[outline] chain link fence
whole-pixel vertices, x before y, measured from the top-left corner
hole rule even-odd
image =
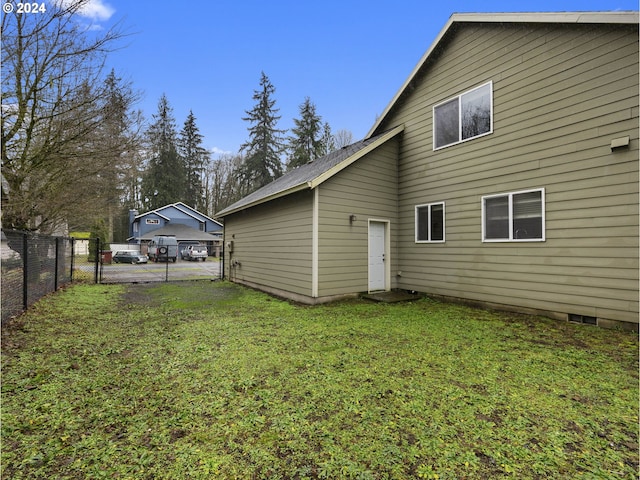
[[[191,260],[183,255],[183,249],[189,245],[178,245],[177,257],[169,256],[168,251],[160,252],[157,257],[148,258],[146,245],[109,245],[109,250],[101,249],[100,262],[98,268],[97,283],[139,283],[196,280],[215,280],[221,278],[222,274],[221,259],[218,251],[204,257]],[[76,274],[80,267],[76,266]]]
[[[74,242],[72,238],[42,235],[34,233],[9,230],[2,229],[0,251],[2,284],[1,307],[1,320],[3,324],[12,317],[20,313],[46,294],[53,292],[65,284],[72,281],[73,271],[73,252]]]
[[[95,283],[138,283],[187,280],[214,280],[222,278],[222,259],[223,253],[219,252],[197,262],[186,261],[179,255],[175,262],[160,258],[156,261],[148,261],[146,250],[137,245],[125,245],[113,251],[96,238],[82,239],[42,235],[35,233],[10,230],[2,230],[0,254],[1,261],[2,293],[1,298],[2,324],[25,310],[43,296],[72,281]],[[142,254],[143,259],[131,261],[131,257],[123,256],[127,252],[134,254]]]

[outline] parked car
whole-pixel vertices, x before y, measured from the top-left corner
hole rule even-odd
[[[117,251],[111,260],[116,263],[129,263],[133,264],[140,263],[147,263],[148,259],[147,255],[141,254],[140,252],[133,250],[126,250],[124,251]]]
[[[163,260],[175,262],[177,260],[178,252],[178,244],[176,238],[173,236],[155,236],[148,245],[148,253],[149,259],[155,262],[159,260]]]
[[[181,251],[181,257],[183,260],[196,261],[200,259],[205,262],[208,255],[208,251],[206,246],[202,245],[186,245]]]
[[[193,245],[200,245],[202,244],[198,241],[184,240],[186,241],[181,241],[178,243],[179,255],[182,259],[182,253],[188,246]]]

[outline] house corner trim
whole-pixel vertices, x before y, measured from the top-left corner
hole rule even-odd
[[[319,248],[318,232],[319,212],[319,185],[313,190],[314,194],[313,197],[312,220],[312,263],[311,267],[312,271],[312,290],[311,295],[314,299],[318,297],[318,276],[319,254],[318,252]]]

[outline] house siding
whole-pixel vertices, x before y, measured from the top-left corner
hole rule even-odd
[[[401,146],[398,179],[399,202],[398,209],[399,288],[487,303],[565,314],[572,313],[610,320],[638,323],[638,200],[638,25],[472,24],[456,26],[444,40],[437,55],[416,78],[415,89],[398,100],[378,131],[404,123],[405,130]],[[546,241],[531,243],[482,243],[481,196],[537,188],[545,188]],[[493,134],[434,151],[432,145],[432,106],[439,103],[489,81],[493,82]],[[414,239],[414,205],[445,201],[446,221],[446,242],[441,244],[415,244]],[[611,151],[612,139],[630,136],[630,147]]]
[[[391,271],[394,271],[397,254],[395,236],[394,232],[397,225],[397,171],[398,137],[390,140],[317,187],[319,196],[318,211],[318,293],[319,297],[366,292],[368,288],[368,219],[389,220],[391,243]],[[352,213],[358,218],[350,224],[349,217]]]
[[[229,253],[229,248],[225,246],[225,276],[233,281],[251,284],[275,292],[286,292],[310,297],[312,292],[312,218],[313,194],[309,191],[303,191],[228,216],[225,220],[225,243],[233,241],[233,252]],[[240,266],[233,266],[234,261],[240,262]]]
[[[137,238],[143,237],[150,232],[158,229],[166,225],[167,221],[166,219],[154,213],[149,213],[138,220],[138,231],[135,233]],[[156,221],[159,223],[147,223],[147,220],[150,220],[154,222]]]

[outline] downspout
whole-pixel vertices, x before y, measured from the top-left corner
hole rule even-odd
[[[220,259],[221,265],[221,280],[225,280],[225,258],[226,246],[225,248],[226,242],[226,230],[223,224],[223,233],[222,250],[221,248],[222,254]]]

